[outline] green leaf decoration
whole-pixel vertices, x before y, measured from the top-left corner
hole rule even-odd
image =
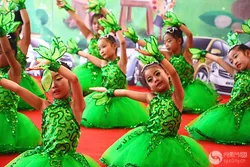
[[[50,89],[52,85],[52,75],[49,69],[46,69],[43,74],[41,81],[42,86],[45,92],[48,92]]]
[[[102,19],[98,19],[99,24],[105,29],[111,29],[115,31],[116,32],[120,30],[121,28],[118,24],[116,19],[113,13],[109,13],[107,14],[106,15],[106,20]]]
[[[152,55],[156,55],[161,53],[160,52],[158,48],[158,44],[157,39],[155,36],[151,35],[150,37],[150,41],[146,40],[145,39],[146,43],[146,46],[145,47],[148,52]]]
[[[34,48],[33,50],[37,52],[40,56],[48,60],[51,60],[49,55],[51,55],[52,54],[49,48],[46,47],[42,45],[39,45],[38,48]]]
[[[9,28],[8,33],[15,32],[17,29],[21,24],[21,22],[17,21],[19,22],[15,22],[12,24],[11,25]]]
[[[8,7],[9,11],[12,11],[16,9],[17,5],[17,4],[12,1],[10,3],[9,1]]]
[[[5,14],[9,12],[4,6],[0,6],[0,13]]]
[[[241,28],[242,26],[242,29],[245,33],[250,34],[250,17],[247,22],[248,23],[242,23]]]
[[[105,8],[106,2],[105,0],[104,0],[89,0],[88,7],[89,7],[88,12],[100,13],[101,10],[104,6]]]
[[[227,39],[228,37],[227,42],[231,48],[242,43],[240,41],[238,35],[238,34],[231,31],[227,34]]]
[[[179,27],[181,23],[178,19],[177,17],[173,12],[169,11],[168,12],[167,11],[165,15],[167,18],[167,20],[163,20],[163,22],[164,26],[174,26]]]
[[[130,39],[135,43],[139,40],[139,38],[137,34],[135,33],[134,29],[130,26],[126,29],[128,30],[122,33],[126,36],[124,37],[126,37]]]
[[[67,52],[71,54],[76,54],[79,53],[77,52],[81,50],[78,46],[78,45],[75,39],[71,38],[67,43],[68,47]]]
[[[141,54],[136,58],[140,60],[141,63],[142,61],[142,64],[146,65],[147,64],[154,63],[152,62],[157,62],[157,60],[153,57],[149,56],[145,56]]]
[[[192,59],[193,59],[197,60],[201,62],[205,62],[205,56],[207,52],[208,51],[197,49],[199,48],[190,48],[189,50],[192,55]]]

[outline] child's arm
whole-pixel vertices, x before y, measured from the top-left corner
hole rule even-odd
[[[22,87],[18,84],[10,80],[2,78],[1,80],[0,78],[0,85],[5,88],[13,92],[14,92],[18,95],[26,102],[37,110],[42,111],[49,105],[49,102],[40,98],[32,93],[28,90]]]
[[[78,53],[78,55],[88,59],[88,60],[98,67],[100,67],[100,68],[106,65],[107,63],[107,61],[103,60],[91,55],[90,54],[83,51],[78,51],[77,55]]]
[[[116,32],[116,35],[120,43],[121,54],[120,59],[118,63],[118,65],[121,70],[125,75],[126,73],[127,65],[128,57],[127,59],[126,46],[126,42],[124,37],[121,31],[122,30],[120,30]]]
[[[149,102],[153,97],[154,96],[150,93],[142,92],[133,91],[124,89],[114,89],[116,90],[108,89],[108,90],[104,87],[93,87],[89,89],[92,90],[99,92],[107,92],[105,91],[110,92],[108,93],[112,95],[110,96],[121,97],[128,97],[137,101],[139,101],[145,103],[149,103]]]
[[[71,8],[66,8],[66,5],[69,6],[65,0],[57,0],[57,6],[61,8],[64,8],[73,19],[75,20],[78,27],[83,35],[86,39],[88,41],[90,41],[94,36],[94,35],[90,29],[88,29],[88,28],[84,23],[82,19],[75,11],[70,9]]]
[[[183,24],[181,24],[180,27],[179,27],[181,31],[185,34],[187,38],[186,39],[186,45],[183,55],[184,56],[186,61],[190,64],[192,64],[192,55],[189,50],[189,49],[193,47],[193,36],[191,31]]]
[[[28,50],[31,40],[31,34],[30,21],[27,10],[24,8],[25,9],[21,9],[20,12],[21,16],[23,21],[22,38],[18,43],[18,46],[19,44],[21,50],[24,55],[27,55]]]
[[[9,71],[8,72],[9,79],[17,83],[19,83],[21,79],[21,67],[17,60],[16,59],[12,49],[8,40],[6,36],[4,35],[5,36],[0,35],[0,40],[2,51],[3,54],[6,58],[10,67]]]

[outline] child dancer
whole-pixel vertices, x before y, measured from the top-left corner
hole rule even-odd
[[[99,93],[93,92],[85,98],[87,104],[86,108],[83,113],[82,118],[81,124],[87,127],[107,128],[124,127],[132,127],[140,123],[147,121],[149,117],[144,108],[141,104],[135,101],[125,97],[121,98],[113,97],[112,92],[104,93]],[[104,59],[100,59],[85,52],[79,50],[79,48],[71,48],[72,51],[77,54],[86,58],[90,61],[97,66],[101,68],[103,80],[102,81],[102,86],[112,89],[125,88],[127,87],[126,74],[127,59],[126,50],[126,42],[123,36],[119,26],[116,21],[113,14],[107,14],[107,18],[111,21],[103,24],[104,25],[109,25],[105,31],[112,27],[116,33],[117,36],[120,43],[121,51],[121,55],[119,58],[117,55],[117,43],[114,37],[110,34],[100,37],[98,41],[98,47],[101,55]],[[101,22],[105,22],[103,19]]]
[[[57,59],[64,54],[66,50],[63,49],[62,43],[57,37],[52,40],[55,42],[53,47],[51,46],[54,50],[45,49],[48,51],[44,56],[43,48],[39,46],[38,53],[45,59],[36,66],[29,69],[29,70],[34,69],[49,68],[52,72],[46,69],[43,75],[47,77],[42,79],[47,83],[52,84],[50,92],[54,99],[53,103],[40,98],[24,88],[21,87],[17,84],[6,79],[1,79],[1,84],[8,89],[15,92],[36,109],[43,112],[42,119],[42,145],[32,150],[27,151],[20,155],[6,166],[23,167],[43,166],[46,167],[56,166],[65,167],[71,166],[78,167],[94,167],[99,165],[88,156],[84,156],[79,153],[76,153],[76,149],[80,135],[80,128],[79,124],[81,120],[82,111],[84,110],[85,104],[78,79],[69,69],[55,61],[54,58]],[[54,54],[56,49],[60,55]]]
[[[189,48],[191,48],[193,44],[193,39],[192,34],[186,26],[179,21],[175,15],[171,11],[166,13],[167,18],[168,19],[164,21],[166,25],[171,25],[171,27],[168,27],[164,35],[164,42],[167,52],[163,52],[164,56],[166,57],[176,70],[181,80],[182,85],[184,89],[185,94],[183,104],[183,112],[196,113],[202,113],[207,109],[217,104],[217,94],[215,90],[211,87],[198,79],[194,80],[194,71],[191,58],[192,54],[189,52]],[[135,42],[142,46],[145,46],[145,42],[143,40],[139,40],[138,36],[132,31],[130,33],[128,32],[124,34]],[[182,51],[183,38],[182,31],[186,34],[187,38],[186,43],[186,47]]]
[[[22,72],[20,84],[23,87],[27,89],[38,96],[42,98],[46,98],[45,94],[44,93],[38,85],[38,83],[28,74],[25,71],[27,63],[26,57],[30,43],[31,39],[30,20],[26,8],[25,4],[25,0],[20,0],[18,1],[13,1],[14,4],[16,2],[18,7],[18,11],[15,11],[15,21],[19,21],[21,23],[15,32],[15,34],[17,38],[17,45],[18,45],[16,58],[19,63],[20,63],[22,68]],[[28,104],[27,104],[21,97],[20,100],[18,104],[18,110],[32,110],[35,109]],[[19,37],[22,32],[22,38]]]
[[[190,123],[187,127],[189,134],[194,138],[198,140],[208,140],[219,143],[228,144],[250,144],[250,138],[249,130],[250,108],[249,106],[250,102],[250,88],[249,90],[250,82],[250,48],[243,44],[241,44],[236,40],[235,45],[229,50],[228,55],[231,65],[230,65],[220,58],[204,51],[195,50],[194,54],[202,56],[212,60],[216,62],[221,66],[229,73],[233,76],[235,81],[234,86],[232,90],[230,99],[228,103],[215,106],[209,109],[201,115],[195,120]],[[235,40],[236,38],[237,34],[232,34]]]
[[[103,153],[101,160],[105,165],[112,166],[132,166],[177,167],[199,167],[197,166],[206,167],[209,165],[208,159],[201,146],[194,140],[186,136],[181,136],[177,134],[181,121],[181,112],[183,108],[183,104],[184,92],[179,78],[177,73],[171,64],[160,53],[157,47],[157,40],[154,36],[150,36],[152,44],[148,43],[146,48],[148,52],[139,50],[143,54],[154,56],[159,63],[155,62],[144,67],[142,71],[143,77],[153,93],[149,93],[139,92],[121,89],[115,89],[113,93],[117,97],[127,97],[149,104],[150,119],[145,124],[130,131],[119,139]],[[169,76],[174,87],[174,91],[170,90]],[[106,91],[106,88],[92,88],[93,90],[100,91]],[[109,88],[106,92],[110,92]]]
[[[6,14],[0,14],[2,19],[0,21],[1,25],[0,26],[0,72],[0,130],[0,153],[3,154],[17,152],[22,152],[35,147],[40,144],[41,139],[39,130],[35,126],[30,119],[23,114],[17,112],[17,106],[19,98],[15,93],[4,88],[5,84],[4,80],[10,79],[15,85],[19,84],[21,77],[21,68],[20,64],[16,61],[15,56],[17,49],[15,36],[13,34],[6,36],[6,29],[4,29],[5,25],[13,23],[5,23],[3,22],[9,19],[13,16],[10,12]]]
[[[83,21],[69,5],[68,3],[67,3],[63,0],[57,0],[57,4],[60,8],[64,8],[69,14],[71,18],[75,20],[77,25],[82,33],[86,39],[88,43],[88,53],[96,57],[101,58],[98,48],[97,43],[99,36],[98,31],[104,29],[98,24],[98,19],[102,17],[105,13],[104,4],[100,4],[96,1],[96,6],[91,8],[92,11],[93,9],[96,13],[92,16],[91,21],[91,25],[93,32],[87,28]],[[93,91],[88,90],[90,89],[88,88],[95,86],[101,86],[102,78],[101,74],[101,70],[100,68],[89,61],[88,62],[82,65],[75,67],[73,71],[77,76],[81,85],[83,92],[84,95],[87,95]],[[94,0],[90,2],[94,3]],[[103,14],[99,13],[102,11]],[[97,8],[100,9],[96,11]]]

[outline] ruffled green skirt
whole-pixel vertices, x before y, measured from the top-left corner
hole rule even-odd
[[[78,153],[70,153],[59,156],[60,163],[59,163],[57,158],[54,162],[51,158],[48,154],[49,153],[36,151],[30,150],[32,151],[27,151],[23,153],[17,157],[9,163],[8,163],[6,167],[51,167],[55,166],[66,167],[99,167],[98,163],[94,161],[91,157],[85,155],[83,156],[82,154]]]
[[[41,98],[45,99],[46,97],[43,90],[40,88],[38,82],[28,74],[23,71],[22,73],[22,77],[20,82],[20,86],[24,87],[25,88],[34,94]],[[27,103],[22,99],[20,98],[18,105],[18,110],[34,110],[34,108]]]
[[[0,112],[0,153],[4,153],[4,154],[8,153],[21,152],[34,148],[38,145],[39,145],[41,141],[41,137],[40,132],[33,123],[30,119],[23,114],[21,113],[17,113],[17,118],[15,122],[16,126],[13,126],[4,114],[3,112]]]
[[[185,95],[184,96],[183,109],[183,113],[201,113],[212,107],[217,104],[218,104],[218,95],[216,91],[212,88],[212,86],[205,83],[197,79],[198,80],[195,80],[191,83],[184,87],[184,91]]]
[[[219,143],[228,144],[250,144],[250,134],[249,132],[250,126],[249,122],[250,118],[250,108],[244,111],[244,114],[242,120],[240,124],[236,124],[237,117],[235,117],[231,109],[226,104],[222,104],[214,107],[205,112],[197,118],[190,123],[186,128],[189,132],[190,136],[197,140],[208,140]],[[239,128],[235,128],[238,127],[235,125],[239,125]]]
[[[75,73],[79,80],[80,84],[82,88],[83,93],[84,97],[94,91],[90,91],[89,88],[92,87],[98,87],[102,86],[102,72],[100,68],[88,62],[88,63],[83,64],[78,66],[73,69],[74,74]]]
[[[153,134],[147,131],[143,130],[143,127],[138,127],[128,132],[107,149],[103,154],[101,160],[105,165],[115,167],[133,166],[144,167],[209,167],[209,162],[207,156],[202,147],[194,140],[186,136],[167,137],[163,137],[160,143],[155,147],[149,147],[158,142],[158,141],[154,139]],[[132,134],[132,136],[127,137]],[[138,132],[138,135],[135,134]]]
[[[149,119],[149,116],[144,106],[140,103],[136,101],[126,97],[115,97],[111,98],[109,102],[102,104],[101,105],[99,99],[95,99],[94,100],[93,95],[100,94],[99,92],[94,92],[85,97],[86,107],[84,111],[83,112],[81,124],[85,126],[85,127],[106,128],[130,128],[138,125],[145,122]]]

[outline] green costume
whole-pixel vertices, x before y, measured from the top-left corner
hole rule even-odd
[[[135,126],[148,120],[148,115],[144,107],[138,102],[134,100],[130,99],[126,97],[108,97],[107,92],[99,93],[101,92],[94,92],[85,97],[86,107],[83,113],[82,118],[81,124],[87,127],[109,128],[113,128],[120,127],[126,128]],[[114,61],[109,61],[107,65],[101,68],[102,72],[102,86],[108,89],[124,89],[127,87],[127,83],[125,74],[121,71],[117,64],[118,58]]]
[[[234,78],[235,80],[234,86],[232,90],[230,99],[228,103],[218,105],[208,110],[198,117],[198,118],[188,125],[187,129],[190,135],[194,138],[198,140],[210,140],[218,143],[231,144],[250,144],[250,135],[249,131],[250,125],[249,126],[250,112],[250,70],[245,70],[237,73]]]
[[[150,119],[145,124],[130,131],[123,136],[107,149],[102,156],[101,160],[105,165],[115,167],[125,166],[142,167],[205,167],[209,166],[209,161],[201,146],[194,140],[186,136],[181,136],[177,134],[181,121],[181,113],[176,107],[171,97],[171,91],[168,91],[162,94],[158,94],[151,100],[149,105]]]
[[[35,147],[40,144],[41,139],[40,132],[29,118],[24,115],[24,114],[17,112],[17,106],[19,99],[19,98],[15,93],[8,90],[0,86],[0,142],[0,154],[4,153],[22,152]],[[0,71],[2,76],[0,77],[8,79],[8,73],[9,67],[5,67],[7,68],[0,68]]]
[[[94,160],[87,156],[86,157],[79,153],[76,153],[76,149],[78,145],[78,141],[80,136],[80,128],[72,112],[70,104],[71,98],[61,100],[57,99],[43,111],[42,120],[42,145],[35,148],[35,149],[27,151],[20,155],[7,165],[17,167],[31,167],[35,166],[52,167],[70,167],[68,166],[77,167],[95,167],[99,166]]]
[[[205,83],[198,79],[194,80],[194,70],[192,66],[185,59],[182,55],[173,55],[170,59],[169,61],[173,66],[176,70],[180,78],[182,85],[184,89],[185,96],[184,97],[183,108],[183,112],[194,113],[201,113],[208,109],[209,108],[217,104],[217,100],[218,96],[217,92],[209,85]]]

